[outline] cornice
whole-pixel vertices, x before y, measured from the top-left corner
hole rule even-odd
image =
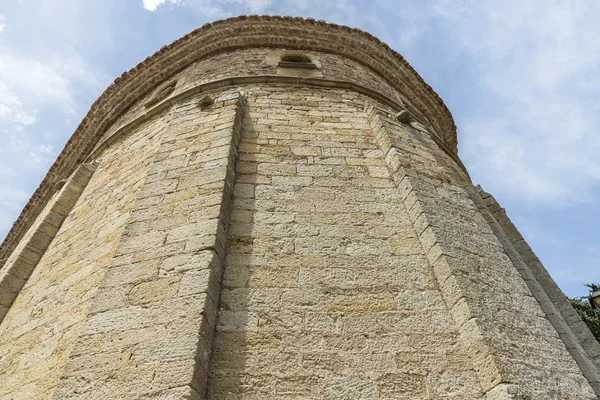
[[[377,38],[361,30],[310,19],[294,17],[262,16],[241,16],[206,24],[161,49],[115,80],[95,102],[68,142],[27,204],[0,247],[0,267],[41,211],[52,194],[52,189],[58,181],[67,177],[88,157],[108,128],[135,103],[158,85],[196,61],[212,55],[238,49],[265,47],[315,51],[336,54],[355,61],[368,67],[401,93],[424,115],[442,142],[453,152],[457,152],[456,128],[451,114],[441,99],[407,62],[403,57]]]

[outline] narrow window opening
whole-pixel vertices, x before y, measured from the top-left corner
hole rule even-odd
[[[282,56],[281,61],[287,62],[300,63],[312,63],[311,59],[305,56],[299,55],[286,55]]]
[[[313,69],[317,69],[317,66],[313,63],[311,59],[307,57],[302,55],[293,54],[289,54],[281,57],[279,64],[278,62],[278,67],[285,68]]]

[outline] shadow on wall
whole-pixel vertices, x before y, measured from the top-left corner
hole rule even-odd
[[[252,242],[253,218],[255,207],[254,193],[257,182],[257,163],[252,154],[239,155],[236,165],[236,176],[226,244],[221,296],[212,356],[207,392],[207,399],[238,399],[254,385],[246,372],[254,367],[248,363],[252,337],[257,335],[258,315],[251,311],[248,283],[250,279],[253,256]],[[255,141],[256,134],[247,112],[243,124],[241,144]]]

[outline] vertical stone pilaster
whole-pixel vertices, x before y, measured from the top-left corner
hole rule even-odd
[[[237,148],[240,136],[243,96],[235,92],[215,98],[213,105],[206,103],[199,109],[197,100],[176,105],[171,112],[171,120],[134,208],[130,215],[118,248],[106,274],[54,395],[56,399],[102,398],[107,399],[203,399],[219,295],[225,235],[232,195]]]
[[[386,157],[386,162],[408,211],[428,259],[433,268],[445,301],[475,368],[487,400],[533,398],[543,395],[559,398],[596,399],[591,386],[582,374],[557,333],[478,208],[473,202],[467,189],[472,186],[468,178],[425,132],[393,120],[375,108],[369,108],[371,126]]]
[[[0,271],[0,322],[1,322],[20,291],[28,279],[44,253],[58,231],[62,223],[76,203],[90,179],[96,168],[97,164],[93,163],[85,163],[80,165],[72,175],[64,182],[62,187],[58,190],[7,260]]]
[[[600,396],[600,376],[598,369],[600,362],[600,346],[587,327],[573,308],[568,299],[559,288],[508,217],[493,196],[478,187],[469,190],[472,199],[479,208],[497,237],[502,243],[507,253],[546,315],[556,330],[567,349],[598,396]]]

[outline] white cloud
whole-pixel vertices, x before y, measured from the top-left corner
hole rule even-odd
[[[0,237],[3,238],[11,227],[15,217],[26,203],[30,194],[21,189],[17,188],[12,185],[0,185]],[[0,167],[0,176],[3,175]]]
[[[4,23],[2,23],[4,20],[4,16],[2,15],[0,15],[0,33],[5,30],[6,26]]]
[[[24,125],[29,125],[35,123],[36,119],[36,110],[24,105],[16,96],[13,91],[9,88],[7,84],[0,82],[0,121],[2,121]]]
[[[180,3],[180,0],[143,0],[143,7],[148,10],[150,11],[154,11],[158,8],[157,7],[164,3],[168,1],[169,3],[178,4]]]
[[[39,147],[39,151],[42,153],[47,154],[52,154],[54,151],[54,146],[51,144],[44,144]]]
[[[273,4],[273,0],[218,0],[214,3],[220,3],[225,7],[229,5],[237,6],[246,8],[250,13],[257,14],[262,14]]]
[[[99,48],[92,46],[92,50],[86,53],[79,50],[78,43],[86,32],[78,27],[85,25],[79,17],[83,4],[75,1],[65,4],[41,0],[36,2],[35,7],[23,7],[19,23],[11,26],[10,32],[4,31],[0,43],[0,240],[8,230],[31,194],[37,187],[73,129],[62,125],[65,118],[71,118],[74,111],[78,121],[94,99],[106,86],[109,80],[102,67],[90,66],[85,58],[96,60],[92,55]],[[20,10],[16,7],[10,11],[17,16]],[[94,36],[102,39],[106,36],[102,32]],[[35,26],[36,35],[31,35],[31,26]]]
[[[477,68],[474,98],[465,100],[473,106],[473,110],[462,110],[458,119],[461,153],[475,179],[490,181],[484,186],[494,192],[542,204],[558,204],[588,201],[600,184],[600,138],[595,133],[600,123],[600,75],[600,31],[597,24],[590,23],[590,16],[600,11],[589,5],[556,2],[551,8],[541,1],[534,2],[510,1],[499,3],[476,2],[462,3],[462,7],[453,2],[437,3],[436,18],[458,49],[457,57],[463,57],[467,67],[471,64]],[[488,106],[474,106],[479,100]]]
[[[177,5],[187,5],[197,12],[205,16],[213,19],[218,18],[224,18],[228,16],[235,15],[243,13],[248,14],[264,14],[273,4],[275,0],[143,0],[143,7],[148,10],[155,11],[159,6],[168,2]]]
[[[92,87],[100,87],[99,78],[92,72],[81,58],[75,55],[54,55],[47,58],[17,54],[7,47],[0,47],[0,122],[21,125],[30,125],[36,123],[36,116],[40,109],[46,107],[57,109],[67,112],[74,107],[74,97],[81,84]]]

